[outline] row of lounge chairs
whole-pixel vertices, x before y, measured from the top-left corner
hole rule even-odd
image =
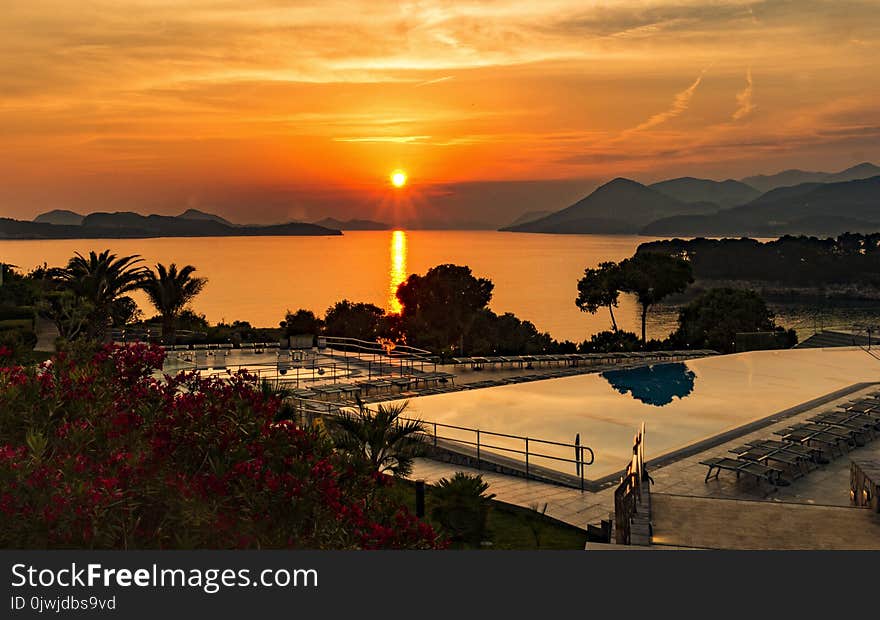
[[[634,361],[650,361],[654,362],[673,361],[694,357],[712,355],[717,352],[709,350],[689,350],[685,351],[650,351],[577,354],[579,353],[535,355],[454,357],[452,361],[454,365],[470,366],[472,370],[481,370],[487,367],[497,367],[502,368],[506,365],[510,367],[530,368],[537,364],[551,364],[573,366],[588,365],[596,365]]]
[[[353,399],[357,396],[366,399],[371,394],[386,393],[393,393],[396,389],[403,397],[422,395],[430,390],[435,390],[430,393],[438,393],[446,390],[436,388],[437,384],[453,386],[455,375],[445,372],[432,372],[415,374],[402,377],[389,377],[372,379],[351,383],[340,383],[316,385],[301,389],[296,389],[291,392],[294,397],[302,399],[323,399],[328,397],[345,400]]]
[[[722,470],[734,472],[739,479],[742,474],[753,476],[758,482],[763,480],[777,486],[785,485],[811,471],[832,458],[875,438],[880,432],[880,391],[858,400],[848,402],[842,407],[822,412],[809,418],[806,422],[796,423],[773,432],[782,440],[764,439],[745,443],[730,450],[734,457],[716,457],[699,462],[708,467],[705,482],[712,478],[717,479]]]
[[[182,344],[168,345],[161,347],[167,351],[177,352],[186,351],[205,351],[209,353],[219,351],[229,351],[236,348],[232,343],[221,343],[217,344],[201,343],[195,344]],[[241,343],[237,349],[244,351],[261,353],[268,349],[275,349],[279,348],[279,343],[274,342],[268,343]]]

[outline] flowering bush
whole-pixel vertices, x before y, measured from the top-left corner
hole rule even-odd
[[[123,347],[107,346],[95,352],[61,354],[37,367],[6,366],[0,357],[0,548],[431,548],[441,545],[431,527],[391,501],[381,488],[387,480],[354,469],[320,436],[289,421],[274,422],[281,402],[262,393],[251,376],[240,373],[221,379],[185,372],[172,377],[158,374],[164,358],[161,349],[144,345]]]

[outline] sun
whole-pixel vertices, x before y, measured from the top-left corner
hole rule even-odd
[[[390,176],[390,181],[392,185],[396,188],[401,188],[406,185],[408,178],[406,172],[399,169],[392,172]]]

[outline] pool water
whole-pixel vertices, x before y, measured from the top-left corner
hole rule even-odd
[[[646,458],[652,459],[860,382],[880,382],[880,360],[858,348],[834,348],[751,352],[701,358],[682,363],[657,364],[647,367],[582,375],[423,397],[410,400],[408,415],[428,421],[572,444],[579,433],[581,442],[595,451],[595,463],[587,468],[586,476],[593,481],[621,470],[630,459],[633,436],[641,422],[647,423]],[[574,474],[574,465],[548,460],[541,465]],[[510,447],[522,448],[521,442],[510,441]],[[562,456],[571,457],[567,448]],[[462,438],[474,438],[462,432]]]

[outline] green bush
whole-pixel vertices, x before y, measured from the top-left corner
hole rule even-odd
[[[0,350],[4,351],[8,357],[15,361],[20,361],[33,349],[37,341],[37,336],[31,330],[9,329],[0,330]]]
[[[431,511],[431,519],[440,526],[444,535],[454,542],[464,542],[477,545],[486,538],[488,517],[495,495],[486,493],[489,486],[481,477],[458,472],[451,479],[443,478],[436,484],[433,495],[433,505]]]

